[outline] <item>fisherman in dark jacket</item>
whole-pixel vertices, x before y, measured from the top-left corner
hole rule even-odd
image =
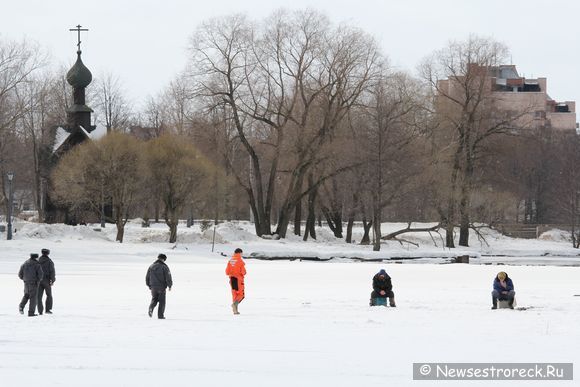
[[[173,284],[171,274],[169,268],[165,263],[167,257],[163,254],[159,254],[156,261],[148,268],[146,279],[146,284],[149,288],[151,290],[152,298],[148,311],[149,316],[152,317],[153,311],[159,302],[158,315],[158,319],[164,319],[164,313],[166,301],[166,289],[171,290]]]
[[[38,287],[43,275],[42,267],[38,261],[38,254],[32,253],[30,255],[30,259],[24,262],[20,268],[18,275],[20,279],[24,281],[24,295],[20,304],[19,305],[19,310],[20,314],[23,314],[26,303],[30,300],[28,316],[36,316],[35,312],[37,299]]]
[[[43,277],[39,284],[37,305],[39,314],[42,315],[43,313],[43,293],[46,292],[46,314],[52,314],[53,299],[52,294],[52,286],[55,281],[55,269],[53,261],[49,258],[50,250],[43,248],[41,251],[42,255],[40,256],[39,261],[43,271]]]
[[[492,300],[492,309],[497,309],[498,305],[498,300],[507,300],[510,309],[514,309],[515,292],[514,287],[512,280],[508,277],[507,273],[502,271],[497,274],[495,278],[493,283]]]
[[[370,303],[371,306],[380,305],[386,305],[386,297],[389,299],[389,304],[392,308],[396,306],[394,298],[394,294],[392,290],[392,283],[391,278],[383,268],[373,277],[373,290],[371,294],[371,298]],[[384,304],[376,302],[381,299],[385,300]]]

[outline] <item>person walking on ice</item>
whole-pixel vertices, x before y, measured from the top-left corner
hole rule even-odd
[[[43,278],[41,279],[38,291],[38,296],[37,305],[39,314],[42,315],[44,310],[43,305],[43,293],[46,292],[46,307],[45,312],[48,314],[52,314],[53,301],[52,292],[52,287],[55,281],[55,267],[53,261],[49,258],[50,250],[45,248],[41,250],[42,255],[40,256],[39,261],[43,271]]]
[[[165,319],[164,313],[166,302],[166,289],[171,290],[173,283],[171,274],[169,268],[165,263],[167,258],[165,254],[159,254],[156,261],[148,268],[146,276],[146,284],[149,288],[151,292],[152,298],[148,311],[149,317],[152,317],[155,308],[159,303],[158,314],[158,319]]]
[[[242,258],[242,249],[236,248],[232,257],[228,262],[225,273],[229,277],[233,303],[232,306],[233,313],[236,315],[240,314],[238,310],[238,306],[244,298],[244,277],[246,274],[245,263]]]
[[[20,314],[24,314],[24,308],[29,300],[28,316],[37,316],[35,313],[38,294],[38,290],[39,284],[43,277],[42,267],[38,261],[38,254],[34,253],[30,253],[30,258],[24,262],[20,268],[18,275],[20,279],[24,281],[24,295],[19,306],[19,310]]]

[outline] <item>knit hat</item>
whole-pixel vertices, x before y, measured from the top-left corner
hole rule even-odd
[[[234,253],[238,254],[239,253],[243,253],[242,249],[240,248],[236,248],[234,252]]]
[[[385,270],[383,269],[381,269],[378,274],[378,275],[383,276],[387,276],[387,274]]]
[[[159,254],[157,258],[163,260],[164,262],[167,258],[168,257],[164,254]]]
[[[506,273],[502,271],[497,274],[497,278],[501,281],[505,280],[507,277],[507,273]]]
[[[41,248],[41,253],[44,255],[48,255],[50,254],[50,250],[45,248],[43,248],[42,250]]]
[[[40,256],[36,253],[31,253],[30,256],[31,259],[36,259]]]

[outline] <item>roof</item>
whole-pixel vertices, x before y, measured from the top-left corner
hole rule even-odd
[[[55,141],[53,146],[52,153],[56,153],[59,148],[63,145],[66,140],[70,135],[70,133],[63,128],[59,126],[56,130]]]
[[[59,127],[56,129],[55,140],[52,151],[53,154],[59,151],[60,148],[64,145],[67,140],[79,131],[74,131],[70,132],[62,127]],[[101,125],[97,125],[95,129],[89,133],[83,126],[79,126],[80,130],[86,138],[94,141],[98,140],[103,137],[107,134],[107,130],[105,126]]]

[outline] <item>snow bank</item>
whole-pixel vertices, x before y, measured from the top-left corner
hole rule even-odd
[[[551,229],[541,234],[538,239],[547,241],[571,243],[571,236],[569,231],[567,231],[556,229]]]
[[[363,246],[356,243],[347,244],[343,239],[336,238],[328,228],[316,228],[317,238],[303,242],[301,236],[295,236],[290,228],[286,239],[262,238],[256,237],[253,223],[243,222],[222,222],[215,228],[215,243],[221,246],[219,251],[229,254],[236,247],[243,247],[245,255],[253,253],[272,258],[281,257],[330,259],[383,260],[401,260],[429,258],[445,261],[460,255],[468,255],[477,262],[486,263],[508,262],[506,257],[519,257],[518,263],[522,264],[525,258],[541,258],[543,262],[558,264],[580,264],[580,250],[572,248],[567,231],[551,230],[545,233],[538,239],[518,239],[501,235],[498,231],[487,228],[481,228],[478,234],[470,232],[470,247],[444,248],[444,232],[423,232],[405,233],[398,236],[398,240],[382,241],[381,251],[375,252],[370,245]],[[53,225],[39,224],[18,220],[15,225],[14,239],[31,239],[61,241],[77,240],[82,241],[106,241],[114,243],[116,236],[116,227],[110,223],[102,230],[98,224],[83,226],[67,226],[60,224]],[[132,219],[125,227],[124,244],[136,244],[167,245],[169,238],[169,228],[163,223],[151,223],[150,227],[142,228],[142,219]],[[184,221],[178,225],[177,243],[190,251],[196,247],[211,244],[214,239],[214,227],[202,231],[199,223],[187,228]],[[385,234],[406,228],[407,223],[384,223],[381,230]],[[353,232],[353,239],[359,242],[363,234],[362,227],[354,227]],[[426,228],[435,225],[414,223],[412,228]],[[549,260],[549,257],[567,258],[563,261]],[[539,259],[529,259],[530,263],[538,265]]]
[[[41,224],[25,222],[19,222],[14,226],[18,229],[14,236],[20,238],[22,237],[49,240],[70,239],[83,240],[109,240],[108,236],[101,232],[95,230],[97,229],[87,226],[71,226],[60,224],[55,224],[51,225],[47,224]]]

